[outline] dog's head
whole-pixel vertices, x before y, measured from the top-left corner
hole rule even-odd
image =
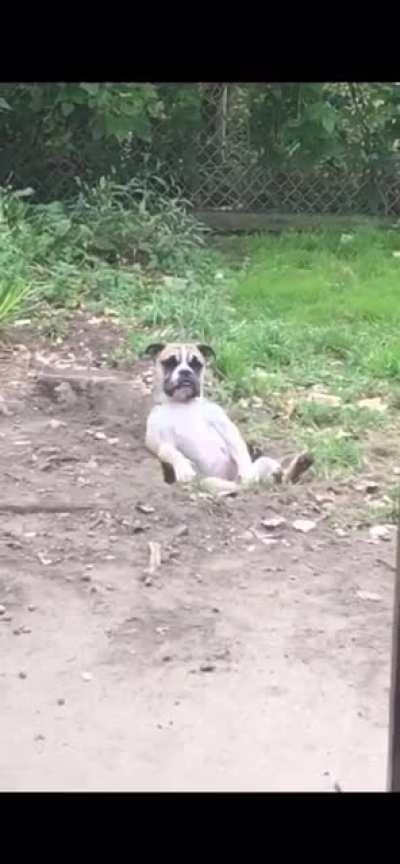
[[[189,343],[154,343],[146,348],[145,355],[154,357],[156,364],[156,389],[171,400],[185,402],[202,395],[204,372],[207,357],[214,354],[213,349],[208,346]]]

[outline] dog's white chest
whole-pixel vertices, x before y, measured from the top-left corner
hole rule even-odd
[[[217,476],[226,479],[236,479],[237,467],[231,458],[227,444],[219,431],[213,424],[210,417],[210,404],[200,399],[188,404],[168,404],[168,424],[175,445],[184,456],[191,461],[198,471],[205,476]]]

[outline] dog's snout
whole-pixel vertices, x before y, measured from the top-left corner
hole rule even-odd
[[[179,378],[182,380],[187,380],[191,381],[193,378],[193,371],[188,368],[184,368],[179,370]]]

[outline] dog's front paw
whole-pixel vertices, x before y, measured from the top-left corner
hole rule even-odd
[[[194,480],[196,473],[189,461],[186,460],[174,466],[176,481],[179,483],[188,483]]]

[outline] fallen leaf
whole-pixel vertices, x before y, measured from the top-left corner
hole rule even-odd
[[[310,392],[306,400],[310,402],[315,402],[332,406],[333,407],[338,407],[342,404],[342,400],[338,397],[324,392]]]
[[[359,407],[377,411],[381,412],[385,412],[389,406],[379,397],[375,397],[373,398],[369,398],[358,401],[357,404]]]

